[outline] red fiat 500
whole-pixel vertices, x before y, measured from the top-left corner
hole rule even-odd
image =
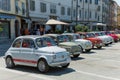
[[[82,32],[78,32],[83,39],[90,40],[91,41],[93,46],[92,45],[93,48],[96,47],[99,49],[101,49],[103,44],[101,39],[97,38],[95,38],[94,34],[90,33]]]

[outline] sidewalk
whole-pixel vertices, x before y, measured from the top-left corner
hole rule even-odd
[[[7,50],[8,50],[11,45],[13,41],[14,40],[6,40],[4,41],[0,41],[0,57],[4,55]]]

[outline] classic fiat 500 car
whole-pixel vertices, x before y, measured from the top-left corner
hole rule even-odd
[[[101,49],[103,44],[101,39],[94,37],[94,35],[89,33],[83,32],[77,32],[83,39],[90,40],[92,43],[92,48],[97,47],[99,49]]]
[[[89,32],[94,35],[95,35],[96,38],[100,38],[102,41],[104,46],[108,46],[112,41],[110,37],[102,35],[101,34],[100,32]]]
[[[118,36],[117,35],[110,32],[111,31],[106,31],[105,34],[111,36],[114,40],[114,42],[118,42],[119,40]]]
[[[46,72],[48,71],[50,67],[59,67],[57,66],[61,67],[66,68],[69,66],[71,59],[69,53],[70,52],[68,52],[63,48],[57,47],[55,44],[54,40],[52,40],[52,39],[48,37],[36,36],[21,36],[17,38],[16,38],[11,46],[5,54],[4,58],[5,58],[6,65],[8,68],[12,68],[16,65],[23,65],[28,66],[37,67],[40,72]]]
[[[114,40],[111,36],[106,35],[105,33],[101,31],[102,32],[99,32],[100,35],[108,38],[110,42],[108,43],[111,44],[115,41]]]
[[[92,45],[91,41],[82,39],[81,40],[79,34],[71,33],[63,33],[65,34],[61,34],[64,35],[68,36],[69,40],[74,42],[78,44],[82,49],[82,52],[90,52],[92,48]]]
[[[80,54],[82,50],[80,46],[74,42],[70,42],[67,36],[63,35],[55,34],[48,34],[44,35],[47,36],[53,38],[56,43],[59,47],[65,48],[70,54],[71,55],[74,57],[78,57]]]

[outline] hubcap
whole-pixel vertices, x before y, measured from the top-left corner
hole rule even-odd
[[[12,66],[12,62],[11,58],[7,58],[6,62],[8,67],[11,67]]]
[[[45,65],[44,61],[40,61],[38,65],[39,70],[41,71],[45,71]]]

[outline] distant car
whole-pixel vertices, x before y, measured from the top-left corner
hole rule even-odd
[[[93,34],[85,32],[77,32],[83,39],[90,40],[92,43],[92,48],[97,47],[99,49],[101,49],[103,45],[102,40],[98,38],[96,38]]]
[[[96,38],[100,38],[102,40],[103,44],[103,46],[107,46],[112,42],[114,41],[109,37],[111,36],[107,36],[106,34],[106,36],[101,34],[101,32],[89,32],[92,33],[94,35],[95,35]]]
[[[92,44],[91,41],[83,39],[80,39],[80,38],[79,34],[71,33],[65,33],[61,35],[65,35],[68,36],[69,40],[74,42],[78,44],[82,49],[82,52],[90,52],[92,48]]]
[[[74,42],[69,41],[68,37],[64,35],[56,34],[47,34],[43,36],[48,36],[52,38],[53,40],[54,38],[54,40],[58,46],[66,49],[70,54],[71,55],[74,57],[78,57],[80,54],[82,50],[80,46]]]
[[[6,53],[5,54],[4,58],[5,58],[6,65],[8,68],[12,68],[16,65],[23,65],[28,66],[37,67],[40,72],[46,72],[48,71],[50,67],[59,67],[57,66],[61,67],[66,68],[69,66],[71,59],[69,55],[69,51],[68,53],[64,48],[61,48],[56,46],[54,41],[51,38],[47,37],[38,36],[34,36],[30,35],[32,36],[21,36],[15,39],[13,43]]]
[[[105,34],[111,36],[114,40],[114,42],[118,42],[119,40],[118,36],[115,34],[109,31],[105,31]]]

